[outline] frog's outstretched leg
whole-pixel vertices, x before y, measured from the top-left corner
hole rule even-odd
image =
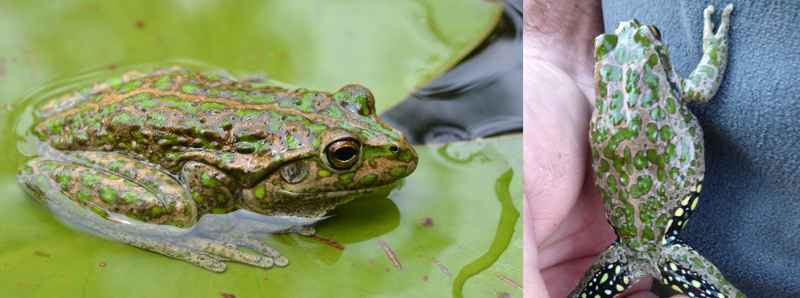
[[[593,297],[611,298],[623,292],[644,275],[635,275],[627,263],[624,249],[615,242],[600,255],[590,267],[575,289],[568,297],[574,298]]]
[[[18,176],[19,181],[32,193],[33,197],[40,200],[65,224],[96,235],[186,261],[212,271],[224,271],[226,267],[223,261],[234,261],[265,268],[273,266],[277,256],[265,256],[239,251],[235,244],[200,237],[183,228],[194,224],[196,212],[193,201],[181,185],[166,173],[151,165],[115,153],[97,152],[78,152],[54,157],[45,157],[32,160],[25,165]]]
[[[717,268],[693,249],[687,245],[680,243],[676,243],[670,245],[663,250],[659,266],[662,275],[659,282],[676,291],[692,297],[738,298],[746,296],[742,293],[726,280]]]
[[[733,9],[733,4],[728,4],[723,10],[719,27],[716,33],[713,32],[713,24],[711,20],[711,16],[714,11],[714,6],[708,6],[704,11],[704,28],[702,45],[703,47],[703,55],[700,62],[688,78],[682,81],[682,98],[688,101],[707,102],[716,94],[720,84],[726,67],[728,47],[727,42],[730,23],[730,16]]]

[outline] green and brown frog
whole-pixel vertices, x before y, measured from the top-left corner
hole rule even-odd
[[[284,266],[289,261],[254,235],[261,228],[271,231],[290,230],[312,224],[324,218],[329,210],[358,196],[384,189],[416,170],[417,154],[401,134],[380,120],[375,111],[373,94],[361,85],[348,85],[332,93],[259,84],[183,67],[171,67],[148,72],[129,72],[120,77],[51,99],[38,106],[34,114],[36,118],[29,137],[37,149],[36,157],[22,167],[17,179],[28,191],[67,224],[100,236],[186,261],[216,272],[225,271],[225,261],[239,262],[261,267]],[[232,219],[233,214],[245,219],[243,223]]]
[[[685,104],[689,102],[707,102],[715,95],[724,73],[727,59],[729,23],[733,5],[728,5],[723,11],[719,28],[714,32],[711,17],[714,10],[711,5],[704,11],[703,58],[687,79],[679,77],[670,63],[669,56],[656,27],[644,25],[635,20],[622,22],[615,32],[598,36],[595,41],[595,66],[596,96],[595,107],[590,124],[590,140],[595,181],[603,200],[608,220],[619,238],[595,260],[570,297],[613,297],[622,293],[639,279],[649,276],[656,282],[690,297],[745,297],[742,293],[726,280],[716,267],[677,237],[698,203],[704,172],[704,144],[701,126]]]

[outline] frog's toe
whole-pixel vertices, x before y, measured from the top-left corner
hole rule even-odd
[[[188,242],[189,245],[205,253],[222,258],[226,260],[250,265],[263,268],[271,268],[276,263],[272,256],[255,254],[242,251],[235,245],[230,243],[198,238],[199,239],[193,239]]]
[[[261,254],[274,258],[282,257],[280,253],[275,249],[270,246],[265,244],[258,240],[249,237],[245,237],[245,238],[237,240],[237,245],[251,249],[256,251]]]

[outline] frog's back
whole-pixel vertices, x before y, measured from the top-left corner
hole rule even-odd
[[[690,192],[692,187],[700,183],[704,171],[702,131],[696,119],[680,99],[680,86],[671,68],[666,48],[653,35],[652,30],[634,20],[622,23],[615,32],[599,36],[596,40],[596,62],[595,69],[596,95],[595,106],[590,125],[593,166],[598,178],[597,183],[613,224],[623,239],[636,238],[648,241],[654,241],[660,238],[667,221],[671,216],[668,210],[674,210],[680,200]]]
[[[156,163],[169,164],[167,160],[188,152],[211,151],[214,157],[225,153],[230,160],[242,154],[256,153],[272,157],[295,149],[312,147],[321,131],[341,123],[336,116],[343,116],[340,108],[332,106],[332,94],[301,89],[292,90],[276,87],[253,88],[248,83],[182,69],[169,69],[146,74],[128,73],[116,84],[97,84],[93,88],[47,102],[37,111],[41,119],[32,130],[44,142],[59,150],[87,150],[120,151],[140,155]]]

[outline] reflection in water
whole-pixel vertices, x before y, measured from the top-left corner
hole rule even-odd
[[[410,142],[417,144],[442,143],[480,138],[522,131],[522,15],[519,1],[507,1],[504,17],[492,35],[477,49],[461,63],[410,96],[401,103],[382,114],[384,120],[405,133]]]

